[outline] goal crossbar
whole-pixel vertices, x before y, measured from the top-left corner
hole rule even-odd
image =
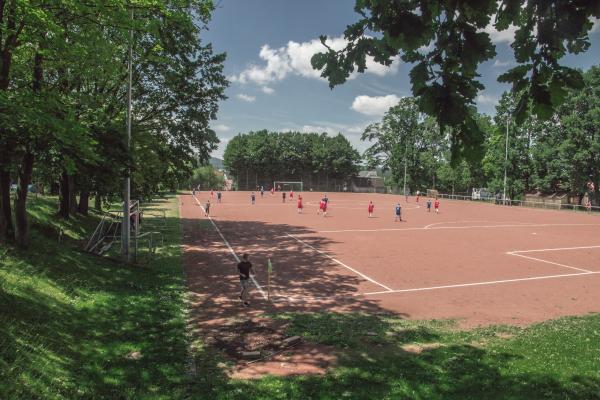
[[[303,182],[301,181],[274,181],[273,186],[273,188],[277,189],[280,186],[282,190],[288,189],[285,187],[287,186],[288,188],[290,187],[294,190],[302,192],[303,190]]]

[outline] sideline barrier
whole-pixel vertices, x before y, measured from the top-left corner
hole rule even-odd
[[[508,199],[504,200],[501,198],[489,197],[477,199],[474,199],[470,196],[456,195],[439,193],[437,197],[444,199],[469,201],[478,202],[484,202],[498,205],[515,206],[534,208],[539,208],[553,210],[571,210],[581,212],[596,213],[600,213],[600,206],[595,206],[588,207],[581,205],[540,202],[521,200],[514,200]]]

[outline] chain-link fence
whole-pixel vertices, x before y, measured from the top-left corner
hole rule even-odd
[[[600,213],[600,207],[598,206],[570,204],[560,202],[519,200],[503,199],[500,197],[484,197],[474,200],[472,196],[448,194],[439,193],[437,197],[444,199],[469,201],[490,203],[500,205],[525,207],[546,209],[555,210],[570,210],[582,212],[596,213]]]

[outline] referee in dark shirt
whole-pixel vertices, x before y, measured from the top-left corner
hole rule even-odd
[[[238,263],[237,268],[238,268],[241,290],[239,297],[242,302],[244,306],[248,307],[250,305],[247,300],[248,296],[252,283],[250,279],[250,275],[253,274],[252,269],[252,265],[248,259],[249,257],[247,253],[242,256],[242,261]]]

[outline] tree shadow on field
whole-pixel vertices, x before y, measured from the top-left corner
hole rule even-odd
[[[329,311],[378,314],[387,312],[375,301],[359,296],[360,292],[381,290],[381,288],[314,250],[325,251],[333,242],[305,228],[284,224],[269,224],[258,221],[215,221],[219,229],[237,255],[249,254],[255,273],[255,278],[263,290],[267,292],[267,259],[273,262],[273,272],[271,282],[271,302],[266,301],[258,289],[253,289],[251,309],[242,308],[238,296],[240,288],[236,260],[219,234],[207,220],[183,219],[184,263],[188,288],[192,295],[195,322],[218,321],[223,318],[248,315],[255,315],[259,312],[273,312],[296,311],[308,312]],[[303,244],[290,235],[302,235],[300,239],[310,246]]]
[[[600,399],[600,379],[593,374],[564,376],[554,371],[537,368],[512,370],[511,365],[524,357],[516,351],[500,350],[445,338],[443,330],[428,323],[408,322],[405,314],[393,313],[381,307],[377,302],[356,295],[372,284],[295,239],[291,235],[297,236],[315,249],[326,252],[335,242],[303,227],[254,221],[214,221],[237,255],[248,253],[254,265],[259,283],[266,285],[266,260],[270,257],[274,264],[274,302],[266,302],[256,290],[252,295],[252,308],[242,308],[237,297],[239,289],[235,259],[219,234],[208,220],[183,218],[183,255],[187,286],[191,296],[190,328],[199,340],[218,331],[214,329],[232,320],[245,321],[266,316],[287,322],[287,335],[300,335],[308,342],[334,347],[338,360],[324,376],[267,376],[259,379],[243,380],[231,379],[223,365],[223,355],[216,349],[202,344],[195,350],[196,372],[190,387],[190,398],[233,399],[457,399]]]

